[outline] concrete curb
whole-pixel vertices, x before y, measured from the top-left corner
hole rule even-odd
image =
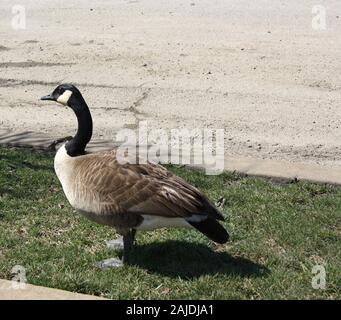
[[[271,160],[263,160],[244,157],[233,157],[225,156],[224,166],[225,170],[238,172],[247,175],[274,179],[287,180],[301,180],[320,183],[326,183],[336,185],[341,185],[341,168],[339,169],[315,165],[298,163],[293,163],[285,161]],[[25,132],[13,132],[5,130],[0,130],[0,145],[5,145],[9,146],[34,148],[39,150],[52,151],[50,147],[51,143],[60,138],[37,133],[29,131]],[[104,140],[92,140],[87,149],[92,152],[102,151],[112,149],[115,145],[114,141]]]
[[[224,169],[230,171],[234,171],[246,174],[250,176],[254,176],[274,179],[295,181],[293,180],[300,180],[319,183],[326,183],[336,185],[341,185],[341,169],[331,168],[311,164],[293,163],[284,161],[270,160],[263,160],[247,158],[239,158],[227,157],[225,160]]]
[[[15,286],[19,284],[13,281],[5,280],[0,279],[0,300],[107,300],[103,298],[90,295],[75,293],[58,289],[48,288],[29,284],[25,284],[22,289]]]

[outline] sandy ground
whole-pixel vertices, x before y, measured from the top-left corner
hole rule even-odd
[[[232,155],[320,164],[333,167],[341,167],[341,57],[341,4],[338,0],[320,1],[327,9],[327,29],[321,32],[311,28],[312,8],[316,1],[270,0],[249,1],[237,0],[184,0],[180,1],[150,0],[123,1],[105,0],[52,1],[23,0],[19,3],[26,7],[26,30],[13,30],[11,26],[12,8],[18,1],[0,0],[0,128],[17,131],[31,130],[48,134],[69,135],[75,132],[75,119],[70,110],[40,102],[37,98],[50,92],[58,83],[71,82],[78,84],[93,112],[96,138],[113,139],[116,131],[123,127],[135,128],[139,120],[147,120],[150,128],[225,128],[225,153]]]

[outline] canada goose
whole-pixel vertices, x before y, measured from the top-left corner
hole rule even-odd
[[[129,251],[133,244],[136,230],[151,230],[164,227],[186,227],[195,228],[217,243],[225,243],[229,237],[228,233],[217,220],[224,220],[223,216],[209,201],[206,196],[197,189],[160,165],[152,163],[142,164],[120,164],[116,157],[116,150],[101,153],[85,154],[85,148],[91,138],[93,126],[90,111],[83,97],[78,89],[70,84],[61,84],[49,95],[42,97],[41,100],[55,101],[72,109],[78,120],[78,129],[76,134],[73,138],[58,149],[54,161],[55,172],[62,185],[65,195],[72,206],[86,217],[98,223],[114,227],[123,237],[123,253],[122,260],[116,260],[111,266],[121,266],[127,259]]]

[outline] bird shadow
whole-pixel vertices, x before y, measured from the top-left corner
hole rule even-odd
[[[154,243],[139,245],[135,246],[129,257],[129,264],[140,267],[150,272],[174,278],[194,279],[203,275],[224,274],[233,275],[243,277],[263,277],[271,272],[264,266],[242,257],[234,257],[225,252],[216,252],[202,244],[171,240],[160,243]]]

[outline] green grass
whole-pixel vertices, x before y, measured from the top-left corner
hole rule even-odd
[[[194,230],[166,229],[145,233],[137,232],[137,244],[132,256],[132,265],[117,269],[101,270],[93,266],[96,262],[119,254],[106,248],[104,240],[116,238],[115,232],[111,228],[95,224],[78,215],[69,205],[54,173],[52,155],[0,147],[0,278],[10,279],[12,266],[19,264],[25,267],[29,283],[118,299],[279,299],[341,298],[341,187],[300,182],[276,184],[260,179],[245,177],[228,172],[218,176],[206,176],[201,172],[172,166],[168,168],[204,191],[213,202],[223,196],[226,200],[222,210],[226,218],[225,226],[230,232],[232,240],[225,245],[214,245],[202,235]],[[316,290],[311,287],[312,267],[316,264],[324,264],[327,277],[325,290]]]

